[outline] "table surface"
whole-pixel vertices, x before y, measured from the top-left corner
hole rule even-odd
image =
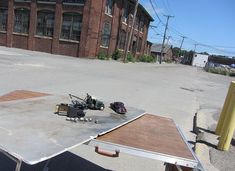
[[[113,112],[110,108],[106,107],[104,111],[87,111],[86,116],[93,118],[92,122],[78,122],[78,123],[67,121],[65,116],[60,116],[53,113],[56,104],[63,103],[71,103],[68,96],[51,95],[47,96],[28,99],[9,101],[4,101],[0,103],[0,135],[1,139],[0,144],[0,148],[18,159],[22,160],[28,164],[34,164],[51,158],[85,142],[93,138],[97,137],[98,134],[103,134],[132,120],[141,116],[145,111],[137,109],[131,107],[127,107],[128,113],[125,115],[120,115]],[[98,119],[98,123],[93,122]]]
[[[195,159],[188,147],[186,143],[179,132],[173,120],[168,118],[158,116],[154,115],[146,114],[139,118],[117,129],[96,138],[98,140],[111,143],[144,150],[152,152],[160,153],[187,159],[191,160],[195,160]]]

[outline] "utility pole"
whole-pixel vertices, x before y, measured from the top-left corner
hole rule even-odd
[[[171,36],[168,36],[167,39],[167,44],[168,46]]]
[[[132,37],[133,31],[134,26],[137,12],[139,2],[138,4],[138,0],[136,0],[136,2],[134,10],[134,14],[131,26],[131,28],[130,32],[128,36],[128,41],[126,45],[124,53],[124,57],[123,62],[125,63],[127,58],[128,50],[130,49],[130,45]]]
[[[200,44],[194,44],[194,54],[196,51],[196,47]]]
[[[167,17],[167,21],[165,27],[164,35],[162,45],[161,51],[161,55],[159,61],[160,65],[162,62],[162,60],[164,49],[165,40],[166,36],[166,32],[168,28],[168,22],[170,17],[174,17],[175,16],[165,15],[163,16]]]
[[[182,39],[180,47],[179,56],[180,58],[180,55],[183,43],[184,43],[184,39],[187,37],[183,36],[182,35]]]

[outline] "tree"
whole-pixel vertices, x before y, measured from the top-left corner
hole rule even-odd
[[[177,47],[173,47],[175,48],[172,48],[172,54],[174,58],[177,57],[178,57],[180,50],[181,49]]]

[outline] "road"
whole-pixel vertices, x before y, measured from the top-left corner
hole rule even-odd
[[[160,65],[156,64],[134,63],[128,63],[124,64],[116,61],[104,61],[70,57],[49,54],[4,47],[0,47],[0,94],[2,95],[12,91],[21,89],[35,91],[52,94],[82,94],[89,93],[97,97],[106,101],[123,101],[125,104],[146,110],[149,113],[163,116],[173,118],[177,124],[181,127],[189,142],[195,142],[195,135],[191,133],[193,125],[193,117],[197,110],[203,107],[212,107],[221,108],[226,94],[228,86],[232,78],[207,73],[200,69],[194,67],[176,64],[166,64]],[[156,170],[157,162],[125,155],[118,162],[98,156],[94,157],[89,149],[85,145],[79,149],[74,149],[81,152],[81,157],[88,159],[90,157],[91,161],[106,169],[117,170],[143,170],[148,165],[149,170]],[[130,160],[131,165],[125,160]],[[125,164],[120,166],[121,162]]]

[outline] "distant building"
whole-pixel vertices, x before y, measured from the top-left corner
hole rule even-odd
[[[194,53],[192,61],[192,66],[202,67],[206,67],[205,66],[208,61],[209,55],[202,54]]]
[[[171,60],[173,59],[172,46],[170,45],[165,45],[164,48],[163,52],[163,56],[162,61]],[[151,53],[155,58],[156,56],[156,58],[158,61],[161,55],[162,45],[163,44],[153,44],[151,48]]]
[[[229,58],[229,57],[214,55],[210,55],[212,56],[209,56],[208,62],[211,62],[219,64],[228,65],[235,64],[235,58]]]
[[[143,52],[147,55],[151,55],[151,48],[153,43],[149,41],[147,41],[145,49],[145,52]]]
[[[78,57],[95,57],[100,51],[104,51],[107,55],[111,55],[115,49],[123,50],[128,42],[126,38],[130,31],[134,12],[135,0],[0,0],[0,45],[38,51],[56,54],[68,55]],[[150,23],[153,19],[142,5],[138,5],[137,15],[134,26],[133,36],[131,42],[131,50],[134,55],[143,55],[147,44],[147,36]]]

